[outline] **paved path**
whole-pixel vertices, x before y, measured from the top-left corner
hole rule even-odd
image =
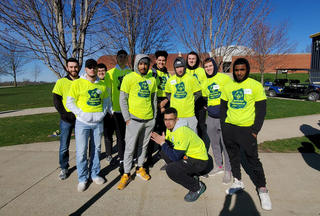
[[[138,178],[129,184],[127,188],[122,191],[116,189],[120,177],[116,167],[107,166],[104,159],[101,164],[102,174],[108,181],[102,186],[91,184],[86,192],[80,193],[76,191],[77,177],[75,166],[75,144],[73,139],[70,148],[70,163],[72,172],[69,178],[64,181],[58,180],[58,157],[59,141],[19,145],[0,148],[0,215],[110,215],[139,216],[143,215],[154,216],[172,215],[179,216],[193,215],[198,216],[232,215],[236,216],[247,215],[264,215],[268,216],[293,215],[320,216],[320,189],[319,185],[320,173],[320,155],[313,153],[293,153],[289,154],[271,153],[261,153],[260,157],[267,177],[267,182],[273,204],[273,211],[262,211],[254,186],[242,169],[245,191],[232,197],[226,196],[224,191],[231,185],[222,185],[222,175],[208,178],[203,180],[207,186],[207,191],[194,203],[185,203],[183,198],[187,191],[180,186],[170,181],[164,172],[158,171],[164,162],[160,161],[150,170],[151,180],[146,183]],[[266,120],[259,137],[259,141],[279,139],[317,133],[320,131],[319,124],[320,115],[307,116],[272,120]],[[104,152],[104,144],[101,151]]]
[[[10,117],[19,116],[30,115],[46,113],[52,113],[57,112],[55,108],[56,107],[43,107],[41,108],[35,108],[27,109],[17,110],[1,111],[0,114],[0,118]]]
[[[186,203],[183,198],[187,191],[183,188],[169,180],[165,172],[158,171],[164,162],[160,160],[150,171],[152,178],[149,182],[145,182],[138,178],[133,181],[121,192],[116,189],[120,177],[116,167],[107,166],[102,160],[102,172],[108,181],[103,185],[91,184],[85,192],[81,193],[77,192],[77,176],[75,168],[75,162],[74,141],[71,145],[71,176],[66,180],[62,181],[58,180],[58,142],[49,142],[6,147],[0,148],[0,215],[95,215],[145,216],[183,215],[208,216],[223,215],[228,216],[255,215],[278,216],[294,215],[319,216],[320,212],[320,190],[319,186],[320,156],[316,154],[305,154],[293,153],[289,154],[269,153],[261,153],[260,157],[265,169],[269,189],[273,204],[273,211],[263,211],[253,185],[243,170],[243,180],[245,184],[245,191],[232,197],[226,196],[224,191],[230,186],[221,184],[223,174],[203,180],[207,186],[206,192],[194,203]]]

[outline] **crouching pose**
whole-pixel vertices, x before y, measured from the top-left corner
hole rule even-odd
[[[190,202],[196,201],[199,197],[206,189],[205,184],[198,179],[199,173],[206,169],[208,161],[208,154],[204,143],[194,131],[188,127],[186,122],[177,118],[177,112],[175,108],[170,107],[164,111],[164,121],[167,129],[165,134],[160,135],[154,132],[152,133],[151,138],[153,140],[158,144],[162,146],[161,155],[167,164],[165,168],[168,176],[170,179],[188,189],[189,191],[184,198],[185,201]]]

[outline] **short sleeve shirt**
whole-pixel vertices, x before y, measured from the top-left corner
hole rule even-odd
[[[100,81],[93,83],[85,79],[81,78],[80,78],[72,82],[70,91],[68,96],[73,97],[75,100],[77,108],[78,107],[84,112],[102,112],[103,110],[103,99],[107,98],[108,94],[105,83],[101,81]]]
[[[203,96],[208,98],[208,106],[213,106],[220,105],[220,100],[222,88],[228,83],[233,81],[232,80],[228,75],[220,73],[217,73],[216,75],[210,78],[205,77],[207,78],[203,81],[202,86],[202,88]]]
[[[133,115],[141,119],[153,119],[153,114],[151,94],[156,93],[157,89],[156,82],[155,78],[149,73],[144,76],[141,75],[136,72],[132,72],[124,77],[121,86],[120,90],[128,94],[129,95],[128,102],[129,112]]]
[[[165,92],[171,93],[170,103],[171,107],[173,107],[177,110],[179,119],[180,118],[186,118],[191,117],[195,115],[194,108],[194,93],[201,90],[201,87],[199,81],[193,76],[187,74],[183,75],[185,76],[179,77],[175,75],[169,78],[169,79],[166,84],[165,88]]]
[[[228,106],[227,115],[225,122],[228,123],[239,126],[248,127],[254,125],[255,113],[255,102],[259,101],[266,100],[265,92],[263,86],[258,81],[248,78],[246,80],[240,83],[233,81],[229,83],[223,88],[221,98],[222,99],[228,102]]]
[[[174,147],[174,149],[179,150],[185,151],[185,155],[192,158],[197,159],[204,160],[208,160],[208,156],[206,148],[204,143],[201,139],[194,131],[189,128],[185,126],[182,126],[171,132],[171,131],[167,130],[166,133],[166,139],[173,143]]]
[[[62,96],[62,101],[63,105],[67,112],[71,112],[70,111],[66,106],[67,97],[73,81],[68,79],[68,78],[65,77],[58,80],[57,81],[52,91],[52,93]]]
[[[115,67],[109,70],[106,75],[110,81],[111,87],[112,96],[111,97],[113,106],[113,110],[117,112],[121,111],[119,102],[120,92],[121,83],[122,83],[124,76],[131,72],[132,71],[128,68],[121,70],[120,69]]]

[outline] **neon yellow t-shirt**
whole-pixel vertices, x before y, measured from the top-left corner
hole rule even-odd
[[[109,70],[108,71],[106,75],[110,81],[111,86],[112,98],[111,96],[113,106],[113,110],[117,112],[121,111],[119,101],[120,94],[120,90],[121,84],[125,75],[131,72],[132,71],[128,68],[123,69],[125,70],[120,70],[120,69],[115,67]]]
[[[78,107],[84,112],[92,113],[93,112],[103,112],[103,99],[107,98],[108,97],[108,93],[106,89],[106,85],[101,81],[95,82],[97,83],[92,83],[84,78],[80,78],[72,82],[68,97],[69,96],[75,98],[75,102],[77,107]]]
[[[62,101],[63,105],[67,112],[71,112],[66,106],[67,97],[70,89],[73,82],[74,81],[67,79],[69,78],[64,77],[58,80],[57,81],[52,91],[52,93],[54,93],[58,95],[62,96]]]
[[[194,93],[202,89],[198,81],[194,76],[190,76],[189,74],[185,74],[183,77],[179,77],[175,75],[169,78],[169,79],[166,84],[165,88],[165,92],[171,93],[170,103],[171,107],[173,107],[177,110],[179,119],[180,118],[184,118],[191,117],[195,115],[194,108]]]
[[[159,70],[153,69],[156,70],[157,74],[156,80],[157,88],[157,97],[166,97],[165,91],[165,87],[166,83],[169,78],[169,74],[167,73],[165,73]],[[152,75],[153,72],[150,68],[149,73],[151,73]]]
[[[185,155],[192,158],[197,159],[204,160],[208,160],[208,156],[206,148],[204,143],[200,137],[192,130],[186,126],[182,126],[173,131],[172,132],[167,129],[166,134],[166,139],[172,142],[174,146],[174,149],[178,150],[182,150],[185,151]]]
[[[221,90],[227,83],[232,82],[232,80],[228,75],[220,73],[217,73],[216,75],[210,78],[206,78],[201,85],[202,87],[203,96],[208,98],[208,106],[213,106],[220,105],[220,102]]]
[[[156,82],[155,78],[149,73],[144,76],[141,75],[136,72],[132,72],[125,76],[122,82],[120,90],[128,94],[129,95],[128,102],[129,112],[133,115],[141,119],[149,120],[153,118],[153,113],[151,95],[152,93],[156,93],[157,89]]]
[[[248,127],[253,125],[255,117],[255,102],[259,101],[266,100],[265,92],[263,86],[258,81],[248,78],[246,80],[240,83],[234,81],[226,84],[222,91],[221,99],[228,101],[228,106],[226,122],[234,125]]]

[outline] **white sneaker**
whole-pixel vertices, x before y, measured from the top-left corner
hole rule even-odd
[[[101,185],[105,183],[105,179],[99,176],[96,177],[92,179],[95,184],[100,185]]]
[[[86,190],[87,188],[87,182],[80,182],[79,184],[78,182],[78,187],[77,188],[78,192],[82,192]]]
[[[242,181],[240,181],[236,178],[234,178],[234,181],[230,188],[226,190],[226,194],[231,195],[232,195],[239,191],[244,189],[244,185]]]
[[[270,197],[267,189],[265,188],[259,188],[258,192],[259,194],[261,205],[262,209],[267,210],[272,210],[272,205]]]

